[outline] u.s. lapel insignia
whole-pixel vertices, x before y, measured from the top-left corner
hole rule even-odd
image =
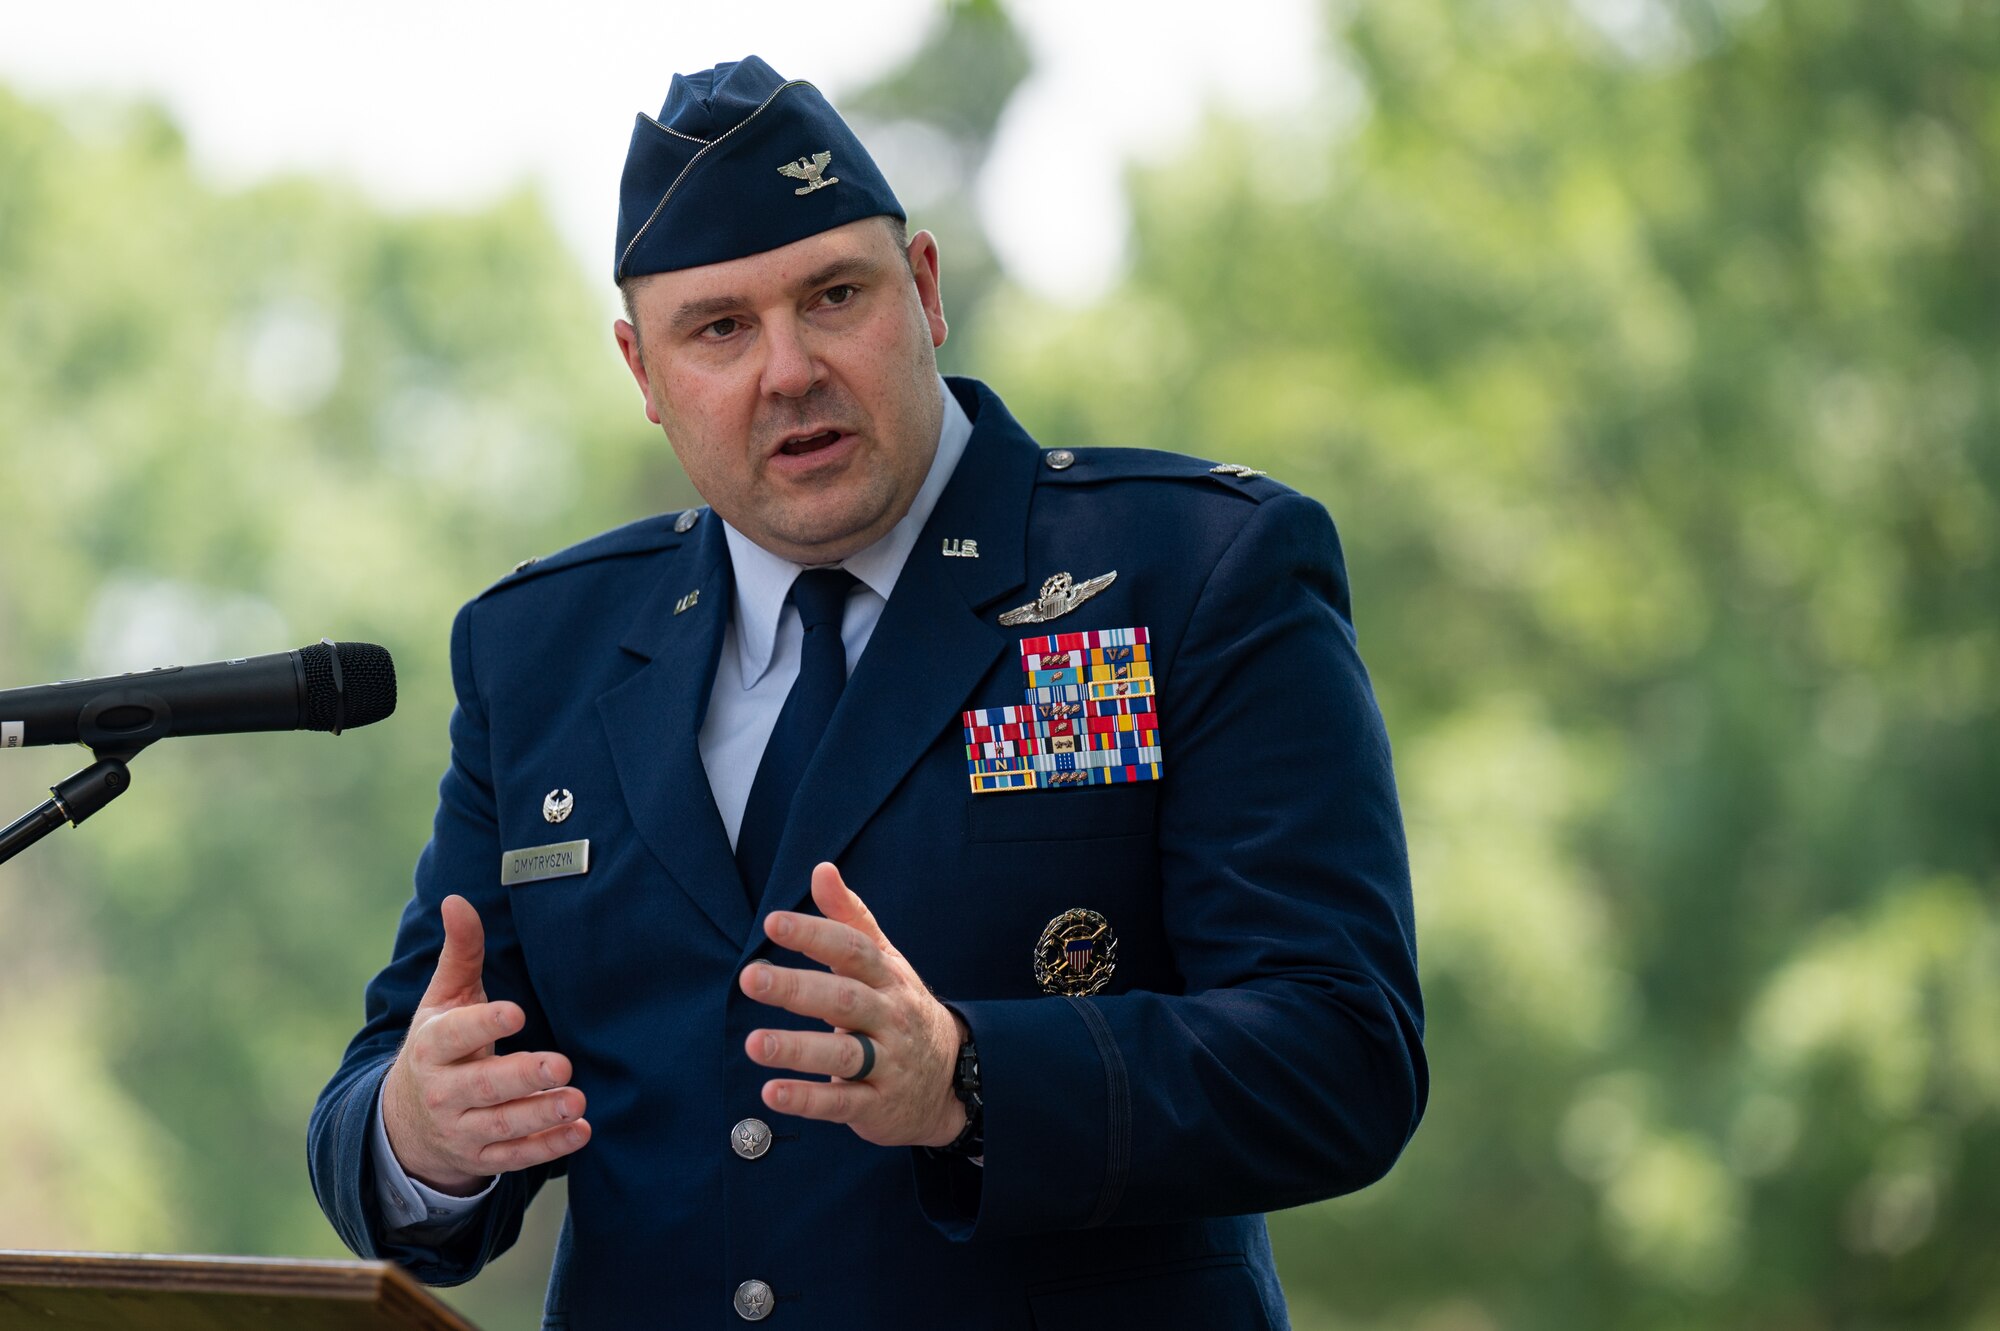
[[[806,181],[805,185],[794,190],[795,195],[804,196],[823,188],[839,183],[839,177],[827,177],[822,175],[830,163],[832,155],[830,150],[817,153],[809,157],[802,156],[777,168],[778,172],[790,178]]]
[[[574,797],[568,789],[559,788],[548,793],[543,801],[542,812],[546,822],[552,824],[560,824],[568,818],[574,807]]]
[[[698,604],[699,594],[699,589],[687,593],[677,601],[673,613],[679,615]]]
[[[1047,994],[1081,997],[1099,993],[1109,984],[1116,967],[1117,937],[1106,919],[1095,911],[1079,908],[1066,911],[1049,922],[1035,948],[1034,972],[1037,985]]]
[[[1060,572],[1045,580],[1035,602],[1005,612],[999,616],[999,623],[1005,626],[1045,623],[1067,614],[1114,582],[1118,574],[1114,571],[1075,584],[1069,572]]]
[[[977,539],[943,538],[942,554],[946,557],[979,558]]]

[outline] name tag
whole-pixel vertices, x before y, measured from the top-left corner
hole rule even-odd
[[[585,874],[589,866],[589,843],[586,839],[507,851],[502,856],[500,878],[503,885],[510,886],[543,880]]]

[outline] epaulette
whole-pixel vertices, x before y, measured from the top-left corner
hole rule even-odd
[[[1289,487],[1270,479],[1265,471],[1241,464],[1218,463],[1168,451],[1131,447],[1050,448],[1042,452],[1043,483],[1090,483],[1134,479],[1181,480],[1213,484],[1257,502],[1294,492]]]
[[[709,512],[705,506],[677,512],[650,516],[597,535],[546,556],[531,557],[520,562],[511,571],[481,593],[482,597],[551,573],[610,558],[650,553],[678,546]]]

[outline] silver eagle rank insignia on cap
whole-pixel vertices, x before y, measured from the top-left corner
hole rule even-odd
[[[794,190],[795,195],[804,196],[825,187],[839,183],[839,177],[823,177],[823,173],[831,162],[832,154],[830,150],[820,152],[809,157],[803,156],[776,168],[779,173],[791,178],[805,181],[806,185]]]
[[[1044,623],[1068,614],[1078,606],[1112,584],[1118,574],[1114,571],[1075,584],[1069,572],[1059,572],[1045,581],[1036,600],[1029,604],[1005,612],[999,616],[999,623],[1005,626]]]

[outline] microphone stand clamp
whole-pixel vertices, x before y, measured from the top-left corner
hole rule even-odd
[[[66,822],[76,827],[131,787],[128,763],[146,745],[142,744],[118,750],[94,749],[96,761],[50,788],[52,798],[0,831],[0,863],[6,862]]]

